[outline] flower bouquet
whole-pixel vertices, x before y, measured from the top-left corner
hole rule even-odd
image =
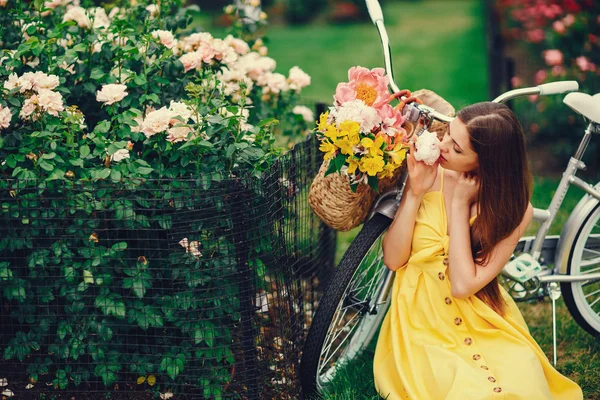
[[[401,104],[393,108],[390,102],[403,94],[410,94],[407,90],[391,96],[387,89],[389,80],[383,68],[368,69],[363,67],[353,67],[348,72],[349,82],[338,84],[334,98],[334,105],[326,112],[321,115],[316,128],[317,137],[321,141],[320,150],[325,153],[324,159],[329,161],[325,176],[337,172],[348,177],[351,190],[355,193],[360,183],[368,184],[376,193],[380,188],[379,181],[386,178],[392,178],[403,162],[408,148],[406,131],[403,127],[406,118],[401,114]]]
[[[324,161],[309,190],[309,202],[313,210],[324,223],[339,231],[348,231],[363,222],[378,192],[383,192],[397,181],[409,146],[408,141],[417,126],[408,122],[402,114],[403,105],[407,102],[414,101],[425,104],[449,116],[454,116],[454,108],[445,100],[430,90],[423,89],[412,93],[406,89],[391,95],[387,90],[389,79],[382,68],[369,69],[362,67],[353,67],[348,71],[349,82],[339,83],[336,89],[333,106],[319,117],[315,131],[320,143],[320,150],[324,152]],[[436,135],[442,137],[447,125],[435,121],[419,138],[415,143],[416,148],[415,159],[431,164],[435,163],[439,155],[439,142]],[[406,95],[405,99],[394,107],[389,103]]]

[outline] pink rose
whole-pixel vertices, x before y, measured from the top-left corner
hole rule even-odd
[[[563,61],[563,55],[561,51],[559,50],[554,49],[550,50],[546,50],[542,53],[545,59],[546,64],[550,66],[557,66],[562,65]]]
[[[516,88],[522,86],[523,82],[521,78],[517,76],[513,76],[511,79],[511,83],[512,87]]]
[[[535,84],[538,85],[542,84],[546,79],[547,78],[547,74],[546,70],[540,70],[535,73],[534,78]]]
[[[12,117],[11,110],[7,107],[2,107],[0,104],[0,130],[3,128],[8,128],[10,124]]]
[[[533,29],[535,30],[530,30],[526,32],[527,38],[527,40],[533,43],[538,43],[544,40],[544,34],[543,30],[539,29]]]
[[[201,55],[195,51],[185,54],[179,58],[179,60],[183,65],[185,73],[186,72],[197,68],[200,64],[202,60]]]
[[[166,47],[166,48],[171,49],[176,45],[176,41],[173,35],[170,31],[162,30],[156,30],[152,32],[152,36],[156,39],[158,39],[160,43]]]
[[[580,70],[584,72],[589,71],[593,72],[597,69],[595,64],[590,62],[589,59],[584,56],[581,56],[576,59],[576,63]]]
[[[375,68],[371,70],[359,66],[350,68],[348,75],[349,82],[347,87],[344,83],[338,84],[334,98],[339,106],[346,101],[357,99],[362,100],[367,106],[371,106],[378,108],[387,103],[389,96],[388,87],[389,79],[385,74],[384,68]],[[351,93],[349,89],[353,90],[353,98],[349,98]]]
[[[564,67],[560,65],[557,65],[553,67],[551,72],[554,77],[560,76],[564,76],[566,72],[565,68]]]
[[[554,31],[561,35],[565,33],[566,29],[565,25],[562,21],[558,20],[559,21],[555,21],[552,25]]]
[[[562,20],[562,21],[566,27],[568,27],[572,25],[575,21],[575,18],[573,14],[567,14]],[[600,16],[598,22],[600,23]]]

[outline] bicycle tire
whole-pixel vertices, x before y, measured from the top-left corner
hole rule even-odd
[[[584,289],[587,285],[586,282],[561,282],[561,291],[564,297],[565,303],[569,311],[577,323],[590,334],[597,337],[600,336],[600,291],[600,281],[592,281],[592,289],[598,292],[596,299],[598,305],[596,313],[588,302]],[[594,245],[594,252],[600,251],[600,229],[597,229],[597,233],[592,234],[593,227],[600,227],[600,203],[590,211],[579,228],[570,251],[567,268],[567,275],[582,273],[582,264],[583,252]],[[596,268],[600,267],[600,257],[596,256],[591,262],[597,261]],[[593,240],[588,244],[589,239]]]
[[[352,284],[363,261],[368,258],[369,252],[382,236],[391,223],[392,219],[380,214],[376,214],[368,220],[355,238],[342,258],[327,287],[317,309],[304,346],[300,367],[300,378],[304,396],[315,395],[320,389],[321,383],[319,373],[319,369],[325,341],[334,323],[334,319],[348,296],[348,289]],[[340,362],[334,369],[341,366],[345,362],[350,360],[368,346],[382,321],[389,305],[389,300],[379,310],[376,314],[358,314],[360,319],[357,323],[360,329],[356,329],[350,335],[357,331],[361,336],[350,337],[350,346],[358,346],[361,348],[350,348],[342,361],[334,360],[334,364]],[[382,257],[379,253],[381,274],[386,272]],[[376,284],[380,286],[382,282],[380,278]]]

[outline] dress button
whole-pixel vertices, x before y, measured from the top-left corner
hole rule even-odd
[[[471,345],[472,343],[472,339],[468,337],[464,339],[464,343],[467,345]]]
[[[474,354],[472,358],[476,361],[480,359],[482,357],[478,354]]]
[[[483,365],[480,367],[485,370],[489,370],[489,368],[487,366]]]
[[[489,375],[488,380],[493,383],[497,381],[496,380],[493,376],[490,376]]]
[[[444,266],[448,266],[449,265],[449,261],[448,257],[445,257],[443,260],[443,264]]]
[[[440,272],[439,274],[438,272],[438,278],[443,281],[445,278],[445,277],[444,273]]]
[[[501,387],[495,387],[493,390],[494,392],[499,393],[502,391]]]
[[[452,299],[450,297],[446,297],[445,299],[445,303],[448,305],[450,305],[452,303]]]
[[[457,326],[462,324],[462,319],[458,317],[454,320],[455,325],[457,325]]]

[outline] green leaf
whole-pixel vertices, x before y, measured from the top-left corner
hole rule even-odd
[[[91,71],[90,78],[90,79],[95,80],[99,80],[104,77],[105,73],[104,72],[101,68],[95,68]]]
[[[87,145],[82,145],[79,150],[80,154],[80,158],[85,158],[89,155],[91,151],[90,152],[90,147]]]
[[[110,129],[111,125],[110,121],[106,120],[99,122],[96,126],[94,130],[94,132],[103,134],[108,132]]]
[[[136,170],[136,172],[143,175],[147,175],[151,173],[153,170],[152,168],[146,167],[138,167]]]

